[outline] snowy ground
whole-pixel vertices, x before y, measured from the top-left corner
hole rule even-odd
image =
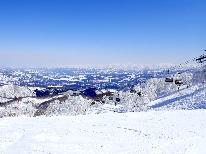
[[[171,94],[168,94],[168,96],[162,97],[153,101],[150,102],[149,105],[151,109],[158,110],[176,110],[185,109],[189,110],[194,109],[206,109],[206,87],[204,86],[192,86],[192,87],[184,89],[178,92],[178,91],[175,92]]]
[[[178,110],[174,111],[155,111],[131,113],[107,113],[95,115],[64,116],[50,117],[35,117],[37,118],[22,117],[4,118],[0,119],[0,154],[28,154],[32,153],[47,154],[78,154],[82,153],[86,154],[99,153],[138,154],[197,154],[205,154],[206,150],[205,146],[206,140],[206,110]]]
[[[98,102],[93,103],[93,100],[87,99],[81,96],[71,96],[64,94],[48,98],[37,98],[33,96],[33,92],[26,87],[19,87],[8,85],[4,86],[0,91],[1,98],[0,101],[5,103],[0,108],[0,112],[3,118],[0,118],[0,154],[65,154],[90,154],[94,153],[115,154],[192,154],[205,154],[206,150],[205,146],[206,140],[206,90],[205,85],[200,82],[194,84],[188,80],[187,84],[181,86],[179,90],[177,86],[173,83],[165,83],[165,79],[154,78],[141,85],[134,86],[135,93],[128,91],[114,94],[114,99],[119,96],[121,100],[115,107],[115,103],[107,98],[104,103]],[[47,116],[33,117],[37,110]],[[44,104],[42,108],[38,108],[40,104]],[[128,112],[130,111],[142,111],[140,112]],[[139,97],[137,92],[141,92]],[[49,102],[49,106],[44,105]],[[6,117],[8,116],[17,116],[15,117]],[[19,96],[21,99],[16,100]],[[48,116],[54,115],[52,118]]]

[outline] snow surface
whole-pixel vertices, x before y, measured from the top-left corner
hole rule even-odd
[[[151,109],[158,110],[168,110],[187,109],[206,109],[206,89],[204,85],[197,85],[187,88],[186,88],[180,91],[175,92],[167,96],[163,97],[160,98],[150,102],[149,104],[150,104]]]
[[[174,83],[166,83],[164,78],[153,78],[146,81],[133,87],[134,92],[129,91],[115,91],[113,95],[114,99],[112,100],[107,96],[103,96],[104,103],[81,96],[72,96],[69,92],[56,96],[41,98],[35,97],[32,88],[12,85],[5,85],[0,87],[0,102],[2,103],[0,109],[0,126],[0,154],[59,154],[69,153],[74,154],[110,153],[127,154],[194,154],[206,154],[206,149],[204,146],[206,142],[206,109],[206,98],[205,77],[200,74],[182,73],[181,77],[184,83],[180,88]],[[121,101],[115,102],[116,98],[120,98]],[[32,117],[37,115],[41,117]]]
[[[95,115],[93,114],[88,115],[70,116],[38,117],[34,118],[22,117],[4,118],[0,119],[0,154],[30,154],[34,153],[41,154],[69,154],[82,154],[105,153],[132,154],[136,153],[143,154],[197,154],[205,154],[206,150],[205,146],[206,140],[206,110],[178,110],[174,111],[159,111],[124,113],[108,113]]]
[[[34,96],[34,94],[28,87],[24,86],[18,86],[10,84],[11,85],[6,85],[0,86],[0,97],[6,98],[10,98],[21,97]]]

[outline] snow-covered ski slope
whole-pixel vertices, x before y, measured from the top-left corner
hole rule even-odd
[[[168,94],[167,96],[156,99],[156,100],[149,103],[150,104],[150,108],[156,110],[168,110],[173,109],[171,110],[184,109],[206,109],[206,88],[204,84],[200,84],[200,85],[193,86],[188,88],[183,88],[182,90],[171,93],[173,94]]]
[[[205,154],[206,150],[205,146],[206,140],[206,110],[177,110],[175,111],[157,111],[125,113],[109,113],[99,114],[94,116],[93,114],[87,115],[72,116],[42,117],[30,118],[32,117],[22,117],[4,118],[0,119],[0,153],[3,154],[51,154],[94,154],[98,153],[111,154],[189,154]]]
[[[116,104],[112,101],[106,98],[104,103],[96,102],[81,96],[71,96],[67,93],[49,98],[38,98],[34,97],[32,92],[26,88],[27,93],[21,93],[24,89],[8,86],[2,90],[2,94],[1,99],[5,102],[15,100],[11,103],[8,103],[0,108],[0,113],[2,113],[2,118],[0,118],[0,154],[88,154],[143,154],[205,154],[206,150],[205,146],[206,140],[206,88],[204,82],[192,82],[188,79],[186,83],[179,87],[172,83],[165,83],[164,78],[153,78],[140,85],[134,87],[135,93],[128,91],[115,93],[114,98],[118,96],[122,100]],[[45,102],[50,101],[47,108],[40,110],[45,114],[40,114],[39,117],[33,117],[37,111],[36,106]],[[15,95],[15,97],[4,98],[8,95],[6,88],[9,88],[9,96]],[[140,90],[141,96],[137,95]],[[16,100],[17,97],[23,98]],[[188,77],[188,74],[184,76]]]

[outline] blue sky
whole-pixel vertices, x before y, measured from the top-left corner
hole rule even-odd
[[[183,61],[194,57],[202,53],[205,48],[206,36],[206,1],[202,0],[17,0],[0,0],[0,56],[1,66],[32,67],[63,67],[79,65],[93,65],[124,64],[128,65],[137,64],[181,63]]]

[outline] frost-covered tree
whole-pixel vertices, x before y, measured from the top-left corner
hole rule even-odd
[[[18,101],[16,101],[6,106],[1,108],[0,113],[0,117],[4,117],[19,116],[24,116],[22,115],[29,116],[33,116],[36,110],[37,109],[33,106],[33,102],[27,101],[29,102]]]
[[[51,103],[50,104],[46,110],[45,115],[72,115],[85,114],[87,110],[90,106],[92,102],[91,100],[86,99],[81,96],[74,96],[76,97],[70,96],[72,97],[67,97],[69,98],[63,101],[57,100],[56,100]]]

